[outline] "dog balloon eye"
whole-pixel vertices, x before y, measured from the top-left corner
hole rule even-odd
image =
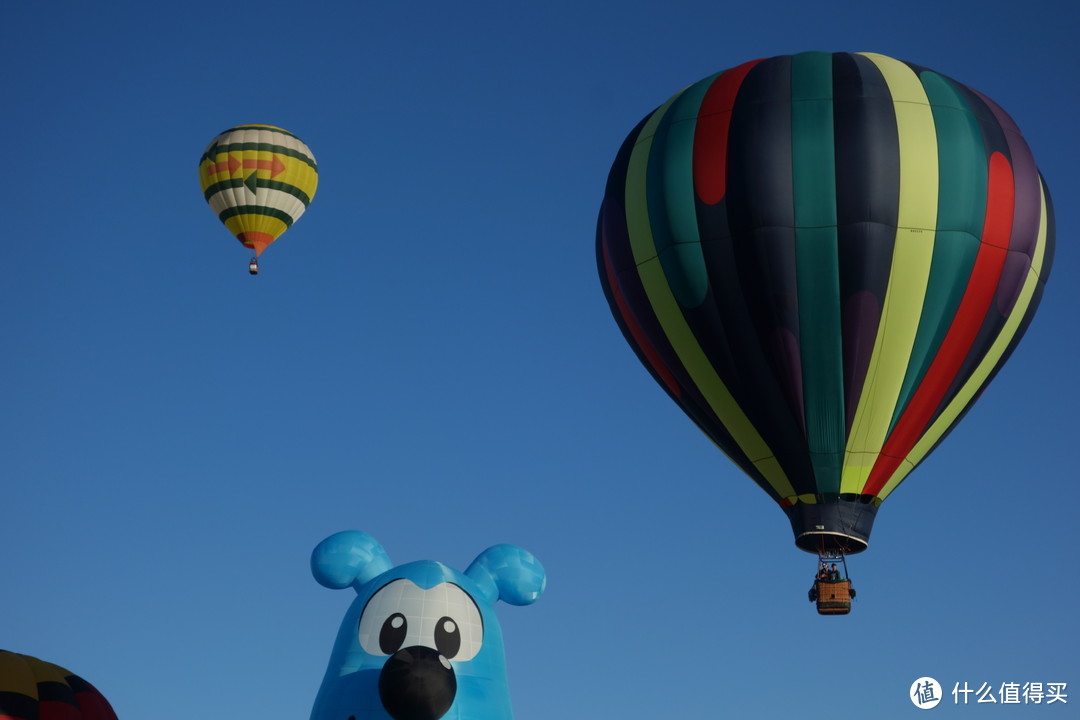
[[[385,620],[380,631],[379,638],[379,643],[381,651],[388,655],[392,655],[400,649],[404,642],[407,632],[407,624],[405,616],[400,613],[394,613]]]
[[[460,587],[450,582],[441,583],[427,589],[422,588],[407,578],[400,578],[391,581],[373,593],[361,610],[355,637],[362,651],[371,657],[383,657],[400,652],[403,648],[421,646],[438,652],[444,659],[458,663],[470,661],[482,650],[484,636],[484,621],[476,601]],[[346,715],[335,720],[343,720]]]
[[[461,643],[461,636],[456,622],[449,617],[442,617],[438,622],[435,629],[434,636],[436,648],[445,658],[451,659],[457,655],[460,649]]]

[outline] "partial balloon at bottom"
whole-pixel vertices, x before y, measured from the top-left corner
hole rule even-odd
[[[91,684],[79,676],[57,665],[26,655],[0,650],[0,717],[4,720],[118,720],[115,712],[103,695]]]

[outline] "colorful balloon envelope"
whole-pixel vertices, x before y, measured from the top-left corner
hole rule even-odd
[[[749,62],[688,86],[643,119],[624,141],[611,170],[599,218],[596,249],[601,283],[621,332],[654,378],[693,421],[787,513],[799,547],[810,552],[853,553],[866,549],[878,506],[956,425],[1014,350],[1039,304],[1052,262],[1055,229],[1049,194],[1026,143],[1010,117],[988,97],[937,72],[877,54],[810,52]]]
[[[58,666],[33,657],[0,650],[0,718],[7,720],[116,720],[116,715],[108,702],[95,687],[80,677]]]
[[[267,125],[241,125],[223,132],[212,141],[203,153],[199,166],[200,183],[206,200],[218,217],[243,245],[254,250],[256,258],[303,214],[315,195],[318,182],[318,169],[312,152],[299,138],[283,129]]]

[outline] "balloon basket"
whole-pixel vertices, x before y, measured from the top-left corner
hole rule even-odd
[[[817,612],[822,615],[843,615],[850,613],[852,593],[850,580],[832,581],[819,581],[815,583],[817,594]]]

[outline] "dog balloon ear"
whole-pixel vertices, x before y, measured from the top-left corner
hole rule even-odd
[[[542,565],[531,553],[514,545],[500,544],[484,550],[473,562],[464,573],[479,585],[486,601],[492,606],[498,599],[513,605],[527,605],[536,601],[546,588],[546,574]]]
[[[351,586],[359,593],[362,586],[393,567],[388,555],[375,538],[366,533],[354,530],[340,532],[330,536],[317,545],[311,556],[311,568],[313,576],[323,586],[334,589],[342,589]]]

